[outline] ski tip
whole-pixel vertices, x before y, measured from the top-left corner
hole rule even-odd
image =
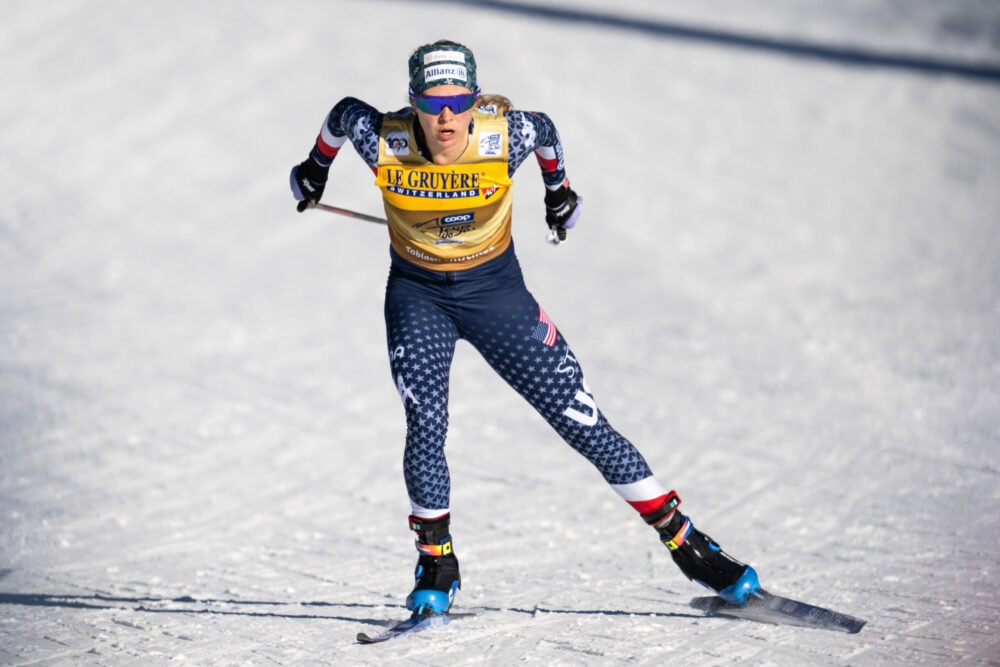
[[[356,640],[360,643],[367,644],[374,643],[374,640],[370,636],[363,632],[359,632],[356,637]]]
[[[823,607],[817,606],[761,591],[762,595],[749,598],[745,604],[739,605],[729,603],[717,596],[709,596],[694,598],[690,601],[690,606],[703,611],[707,614],[745,619],[760,622],[781,625],[788,625],[838,631],[850,634],[858,634],[868,621]]]
[[[856,634],[860,632],[863,627],[867,624],[867,620],[854,618],[854,623],[848,624],[844,627],[848,634]]]

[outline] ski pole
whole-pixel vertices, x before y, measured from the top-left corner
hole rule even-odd
[[[337,207],[317,202],[315,203],[310,202],[305,208],[315,208],[329,212],[378,224],[388,224],[385,219],[357,212],[347,209]],[[550,230],[547,240],[554,245],[559,245],[565,241],[560,238],[555,230]]]
[[[345,216],[378,224],[387,224],[386,219],[368,215],[350,210],[324,204],[318,202],[312,205],[307,208],[317,208],[329,212]]]

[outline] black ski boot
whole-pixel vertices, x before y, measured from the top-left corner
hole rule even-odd
[[[414,516],[409,517],[410,528],[417,533],[416,547],[420,555],[415,572],[416,586],[406,599],[406,607],[416,615],[443,614],[447,612],[461,583],[458,560],[453,552],[449,529],[450,515],[446,514],[442,517],[431,520],[424,519]]]
[[[657,530],[663,543],[667,546],[675,563],[687,577],[715,591],[725,601],[734,604],[745,604],[750,596],[761,589],[756,572],[752,567],[734,559],[723,551],[720,546],[708,536],[695,529],[691,521],[675,509],[681,502],[675,491],[671,491],[663,507],[641,517]]]

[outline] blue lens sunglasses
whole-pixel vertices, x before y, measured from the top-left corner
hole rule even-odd
[[[455,95],[453,96],[438,96],[422,95],[416,94],[411,91],[409,96],[411,100],[419,110],[432,115],[438,115],[447,107],[451,109],[452,113],[458,114],[467,111],[473,107],[476,99],[478,98],[480,92],[478,89],[475,93]]]

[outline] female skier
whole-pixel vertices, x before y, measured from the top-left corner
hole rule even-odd
[[[596,405],[578,362],[560,332],[525,287],[511,240],[512,174],[534,152],[546,187],[544,200],[551,241],[559,243],[578,220],[582,200],[568,185],[559,137],[551,120],[543,113],[514,110],[502,96],[481,97],[472,51],[457,43],[445,40],[417,48],[409,58],[409,107],[386,114],[354,98],[343,98],[328,114],[308,158],[292,169],[290,183],[300,211],[316,204],[322,196],[331,163],[348,138],[375,175],[388,222],[391,261],[384,308],[390,368],[407,416],[403,472],[412,510],[408,523],[417,536],[416,583],[405,604],[416,615],[447,612],[460,585],[459,567],[449,529],[449,473],[444,454],[450,367],[457,339],[464,338],[478,350],[490,366],[546,419],[567,443],[594,464],[612,488],[656,530],[684,575],[712,589],[727,601],[742,605],[760,586],[754,569],[730,557],[677,510],[680,498],[658,483],[638,449],[611,427]]]

